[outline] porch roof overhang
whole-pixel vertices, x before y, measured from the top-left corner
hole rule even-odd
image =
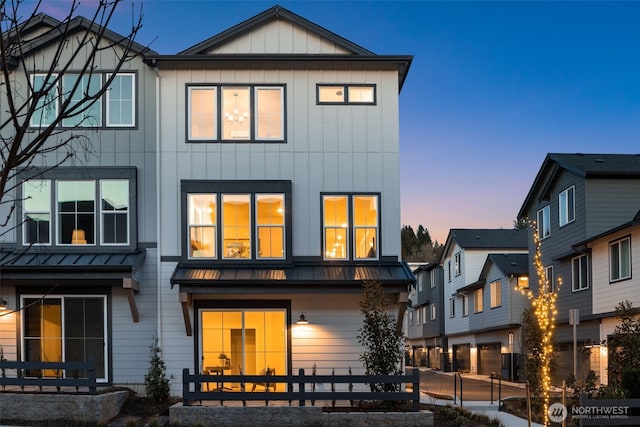
[[[40,285],[42,281],[70,281],[87,280],[92,285],[98,283],[116,285],[121,285],[126,290],[132,316],[134,322],[139,322],[139,317],[134,294],[139,292],[139,284],[134,275],[143,262],[147,252],[143,249],[139,249],[133,252],[90,253],[84,252],[57,252],[53,253],[33,252],[0,252],[0,280],[34,286]]]
[[[315,293],[352,294],[361,293],[363,282],[372,281],[379,282],[387,293],[395,294],[399,309],[398,321],[401,322],[408,297],[407,287],[415,281],[415,277],[406,263],[396,261],[362,265],[346,264],[331,264],[323,262],[299,264],[275,267],[261,266],[250,267],[226,266],[214,267],[182,262],[177,265],[170,279],[171,286],[179,285],[179,296],[187,335],[192,335],[192,330],[188,307],[192,302],[192,294],[224,294],[245,295],[268,294],[311,294]]]

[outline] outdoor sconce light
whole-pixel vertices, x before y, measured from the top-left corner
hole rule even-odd
[[[299,318],[296,322],[297,325],[308,325],[309,323],[309,322],[305,317],[304,313],[302,313]]]

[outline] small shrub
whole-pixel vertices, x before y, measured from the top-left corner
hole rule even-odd
[[[166,375],[166,366],[162,356],[162,350],[158,345],[158,338],[154,336],[154,340],[150,348],[151,357],[149,370],[145,376],[145,389],[147,396],[157,402],[169,399],[170,390],[169,381]]]

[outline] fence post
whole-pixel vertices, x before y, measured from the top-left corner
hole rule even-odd
[[[304,370],[305,369],[301,368],[299,370],[299,376],[301,379],[299,383],[299,393],[305,393]],[[303,407],[304,405],[305,407],[305,400],[300,398],[299,402],[299,406]]]
[[[97,393],[96,384],[96,382],[95,359],[93,355],[90,355],[88,358],[89,367],[87,371],[90,383],[89,387],[89,391],[92,395]]]
[[[495,372],[491,372],[490,377],[490,404],[493,404],[493,400],[494,392],[493,394],[494,382],[494,378]]]
[[[453,387],[454,393],[454,406],[457,402],[457,373],[454,373],[453,377],[454,383],[454,389]]]
[[[184,367],[183,372],[182,380],[183,390],[182,392],[183,396],[183,406],[190,406],[190,401],[188,398],[184,398],[189,394],[189,381],[188,383],[189,369]],[[195,386],[197,391],[198,385],[196,382]]]
[[[419,413],[420,409],[420,376],[418,368],[413,368],[413,410]]]
[[[499,376],[498,379],[498,411],[501,411],[502,404],[501,399],[501,382],[502,376]]]

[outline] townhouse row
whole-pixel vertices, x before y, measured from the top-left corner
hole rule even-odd
[[[29,126],[34,134],[50,127],[80,135],[87,150],[67,158],[58,151],[41,155],[15,177],[15,209],[8,224],[0,228],[0,299],[4,302],[0,316],[0,350],[9,360],[74,361],[95,357],[99,383],[140,388],[150,364],[150,347],[157,338],[174,394],[180,394],[182,369],[213,374],[291,373],[316,367],[319,373],[364,373],[357,336],[363,323],[359,305],[364,280],[381,282],[390,300],[390,310],[401,318],[414,275],[400,257],[399,96],[413,58],[409,55],[378,55],[277,5],[177,54],[161,54],[134,43],[134,56],[112,75],[126,39],[108,30],[91,73],[79,76],[88,52],[77,48],[82,35],[101,30],[82,17],[66,23],[41,14],[20,26],[21,54],[13,63],[28,66],[8,69],[13,85],[0,88],[4,100],[8,91],[23,91],[24,98],[44,93]],[[55,121],[69,106],[65,93],[80,78],[88,89],[109,80],[109,89],[79,116]],[[47,73],[47,68],[75,54],[70,67]],[[11,212],[4,204],[1,214]]]
[[[517,215],[518,222],[533,222],[534,228],[512,230],[450,229],[439,263],[421,266],[414,270],[417,280],[411,295],[407,318],[410,364],[448,371],[464,371],[487,375],[495,374],[514,381],[525,381],[523,342],[523,311],[532,305],[521,289],[529,289],[537,296],[542,276],[547,290],[558,291],[555,342],[558,358],[554,381],[558,384],[574,372],[577,379],[583,379],[594,370],[600,383],[607,384],[608,355],[616,349],[609,345],[619,320],[615,314],[615,307],[622,301],[630,301],[634,307],[640,307],[640,275],[632,273],[640,271],[640,154],[571,154],[551,153],[546,156]],[[544,274],[537,270],[534,263],[536,252],[534,232],[540,244],[540,264]]]

